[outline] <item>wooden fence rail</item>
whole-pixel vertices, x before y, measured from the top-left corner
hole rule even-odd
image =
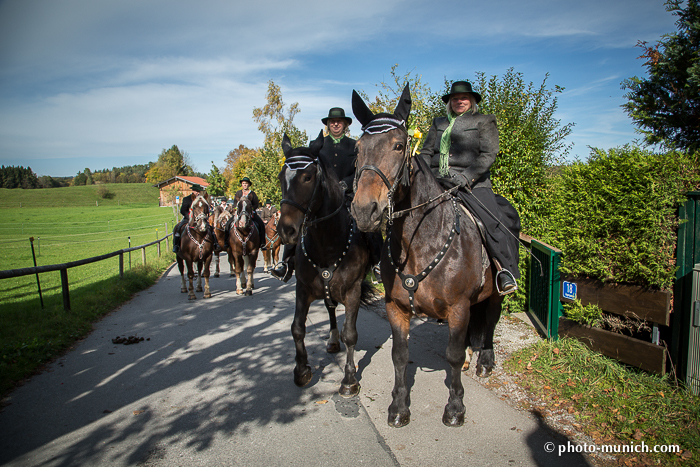
[[[69,288],[67,270],[71,268],[105,260],[119,255],[119,276],[123,279],[124,271],[124,253],[128,253],[132,251],[141,250],[143,264],[146,264],[146,248],[157,243],[158,253],[160,257],[160,243],[165,240],[166,242],[166,251],[170,250],[168,238],[173,234],[171,233],[161,238],[149,243],[129,248],[116,251],[102,255],[75,261],[66,263],[17,269],[7,270],[0,271],[0,279],[5,279],[29,275],[49,272],[60,271],[63,300],[63,306],[66,311],[70,311],[70,303]]]

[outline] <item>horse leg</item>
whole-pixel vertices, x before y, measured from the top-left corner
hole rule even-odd
[[[194,280],[194,266],[192,262],[188,260],[187,264],[188,274],[187,273],[189,283],[188,292],[189,292],[188,297],[189,300],[195,300],[196,298],[194,291],[193,278]]]
[[[345,319],[342,332],[342,340],[345,344],[346,348],[346,362],[344,370],[345,374],[340,387],[339,394],[344,397],[351,397],[357,395],[360,390],[360,385],[356,377],[356,370],[354,358],[355,347],[358,339],[356,324],[358,314],[360,290],[361,284],[356,285],[357,292],[349,295],[353,298],[346,303],[345,312]]]
[[[448,402],[445,408],[442,420],[446,426],[462,426],[464,422],[465,407],[463,403],[464,389],[461,379],[461,370],[465,361],[466,349],[466,339],[469,322],[469,314],[461,317],[455,315],[451,312],[449,320],[449,336],[446,357],[451,369],[451,378]]]
[[[336,310],[337,306],[337,301],[328,301],[324,300],[325,305],[327,309],[329,317],[330,329],[330,333],[326,348],[327,353],[334,354],[340,352],[341,348],[340,346],[339,333],[337,326]]]
[[[217,278],[219,277],[220,273],[220,260],[218,252],[216,255],[215,253],[215,270],[214,277]]]
[[[294,382],[298,387],[302,387],[309,383],[313,376],[310,366],[308,364],[308,355],[305,347],[304,340],[306,333],[306,321],[311,300],[301,288],[299,282],[296,291],[296,299],[295,314],[291,329],[293,338],[295,343],[296,353],[295,359],[296,363],[294,371]]]
[[[409,408],[410,400],[410,395],[407,383],[406,371],[409,357],[408,338],[410,327],[410,315],[401,311],[397,305],[393,302],[387,302],[386,306],[387,314],[392,331],[393,344],[392,345],[392,359],[394,367],[394,375],[395,383],[392,392],[392,402],[389,407],[388,412],[388,424],[393,427],[398,428],[407,425],[410,421],[410,412]]]
[[[264,266],[263,270],[264,274],[268,272],[268,267],[270,267],[270,263],[271,253],[270,249],[267,249],[263,251]]]
[[[246,255],[244,258],[244,264],[246,272],[246,285],[245,296],[252,295],[253,283],[253,273],[254,263],[251,259],[250,255]]]
[[[201,292],[203,291],[202,286],[203,263],[201,260],[197,262],[197,269],[198,273],[197,280],[197,287],[195,291],[197,292]]]
[[[205,262],[204,277],[205,281],[204,294],[203,298],[208,299],[206,298],[211,298],[210,285],[209,281],[210,277],[210,265],[213,255],[210,255]],[[218,268],[218,261],[217,262],[217,270]],[[216,259],[218,260],[218,255]]]
[[[236,289],[236,294],[241,295],[244,293],[242,285],[243,261],[243,257],[236,257],[235,262]]]
[[[187,287],[184,274],[184,261],[178,254],[177,259],[178,267],[181,277],[181,293],[187,293]]]
[[[493,338],[496,325],[500,317],[503,297],[492,295],[490,298],[472,307],[471,317],[469,328],[468,338],[471,345],[475,352],[479,349],[479,355],[477,360],[476,375],[482,377],[486,377],[490,375],[492,371],[496,366],[493,345]]]

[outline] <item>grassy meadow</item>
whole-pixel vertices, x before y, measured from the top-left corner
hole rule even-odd
[[[158,207],[158,189],[146,184],[114,184],[105,186],[113,196],[106,199],[99,196],[96,186],[88,186],[31,190],[13,189],[0,189],[0,195],[3,217],[12,221],[0,225],[0,270],[34,267],[30,237],[34,237],[34,251],[38,266],[66,263],[152,242],[172,231],[176,218],[172,208]],[[128,299],[130,295],[149,286],[174,260],[174,255],[167,250],[163,241],[159,259],[156,246],[148,247],[145,267],[139,250],[124,255],[125,279],[119,280],[119,257],[69,269],[68,276],[72,312],[63,312],[60,275],[59,271],[39,274],[44,306],[42,310],[35,275],[0,280],[0,394],[44,362],[62,351],[88,332],[93,321]]]

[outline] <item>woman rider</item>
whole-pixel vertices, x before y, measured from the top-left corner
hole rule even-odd
[[[497,270],[496,283],[501,296],[517,291],[518,265],[518,240],[520,225],[518,213],[507,200],[493,192],[489,169],[495,161],[499,150],[497,121],[494,115],[486,115],[478,113],[478,104],[481,100],[479,93],[473,91],[470,82],[457,81],[452,84],[450,92],[441,98],[446,104],[447,116],[434,119],[420,154],[443,186],[447,188],[459,185],[458,196],[471,212],[479,218],[485,227],[485,244]]]
[[[357,156],[355,150],[356,140],[346,135],[348,127],[352,124],[352,119],[346,116],[343,108],[336,107],[330,109],[327,117],[321,119],[322,123],[327,126],[328,135],[324,137],[323,146],[319,154],[325,165],[335,172],[345,193],[345,204],[349,208],[353,195],[353,182],[355,174]],[[294,270],[295,245],[284,245],[282,260],[269,272],[275,277],[285,282],[289,280]],[[375,235],[365,235],[373,256],[373,265],[379,262],[382,241],[381,234]]]

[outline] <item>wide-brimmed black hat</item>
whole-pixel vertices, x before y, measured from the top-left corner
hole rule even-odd
[[[337,108],[331,108],[329,111],[328,117],[321,119],[322,123],[326,126],[329,119],[337,118],[344,119],[349,126],[352,122],[352,119],[345,116],[345,112],[344,109],[336,107]]]
[[[251,180],[247,177],[243,177],[240,181],[239,183],[245,182],[244,181],[249,183],[252,187],[253,184]]]
[[[270,204],[270,205],[272,204],[272,200],[270,199],[266,199],[265,202],[265,204]]]
[[[190,187],[192,191],[196,191],[198,192],[205,191],[203,187],[198,184],[194,184]]]
[[[460,93],[469,93],[474,95],[477,104],[481,101],[481,97],[479,93],[473,91],[470,83],[466,81],[455,81],[452,85],[449,93],[442,96],[443,102],[448,103],[452,95]]]

